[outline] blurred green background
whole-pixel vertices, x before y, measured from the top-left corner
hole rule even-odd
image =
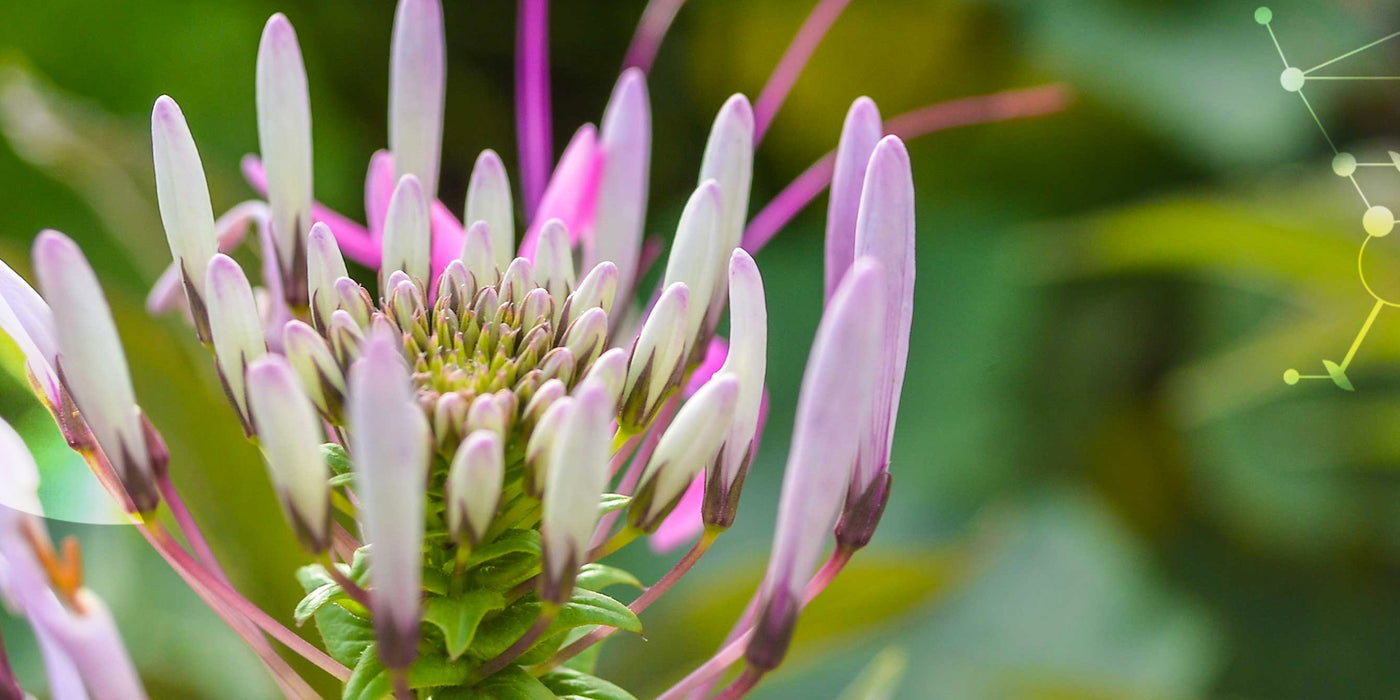
[[[866,93],[889,115],[946,99],[1060,80],[1077,96],[1063,115],[940,133],[912,142],[920,222],[916,316],[893,467],[896,489],[875,542],[803,617],[790,660],[754,698],[835,698],[859,676],[899,678],[895,698],[1384,698],[1400,696],[1400,312],[1383,312],[1351,369],[1354,395],[1320,383],[1284,386],[1285,367],[1312,373],[1343,355],[1372,304],[1354,273],[1362,209],[1350,185],[1329,172],[1330,151],[1299,101],[1278,87],[1279,59],[1248,3],[1203,0],[947,1],[858,0],[845,12],[804,73],[756,157],[754,210],[835,144],[846,105]],[[218,210],[253,196],[236,171],[239,157],[256,149],[252,69],[263,20],[279,9],[297,26],[311,79],[318,198],[361,217],[362,181],[370,152],[384,145],[391,1],[57,0],[6,4],[0,24],[0,202],[0,256],[28,276],[28,245],[40,227],[61,228],[81,243],[103,278],[124,336],[142,404],[171,443],[174,476],[240,589],[285,621],[301,594],[290,574],[304,559],[278,512],[257,453],[240,435],[206,355],[178,320],[145,316],[143,296],[169,258],[154,205],[147,122],[151,101],[164,92],[178,99],[196,133]],[[713,651],[756,583],[765,559],[802,365],[820,312],[824,197],[757,256],[769,289],[772,414],[737,524],[691,578],[645,616],[650,638],[614,641],[603,653],[604,673],[648,698]],[[781,0],[693,0],[681,12],[650,79],[655,124],[650,231],[664,234],[693,183],[710,117],[730,92],[757,93],[812,3]],[[156,697],[252,698],[274,693],[253,658],[128,528],[54,524],[83,538],[91,585],[109,601]],[[458,209],[475,154],[492,146],[514,167],[512,67],[514,3],[446,1],[450,58],[441,198]],[[601,111],[644,2],[554,2],[551,27],[556,146]],[[1400,28],[1400,9],[1385,1],[1298,2],[1274,3],[1274,28],[1293,62],[1311,66]],[[1339,144],[1372,161],[1397,144],[1400,83],[1371,82],[1310,85],[1308,94]],[[53,427],[16,376],[16,353],[5,347],[0,406],[51,466],[66,459]],[[24,679],[40,688],[38,660],[22,622],[3,619],[4,640]],[[1349,59],[1358,75],[1400,73],[1400,41]],[[1377,168],[1360,174],[1372,198],[1400,211],[1397,173]],[[652,580],[674,559],[633,548],[622,562]],[[1393,248],[1377,258],[1394,274],[1400,261]]]

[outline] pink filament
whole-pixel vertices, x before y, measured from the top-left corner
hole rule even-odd
[[[548,11],[547,0],[520,0],[518,24],[516,74],[516,102],[518,137],[521,160],[522,189],[525,212],[533,212],[540,202],[549,176],[552,152],[548,46]]]
[[[755,144],[761,142],[769,126],[819,44],[851,0],[821,0],[809,15],[780,60],[754,105],[755,128],[754,133]]]

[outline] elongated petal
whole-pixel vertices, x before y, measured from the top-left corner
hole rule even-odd
[[[323,552],[329,543],[330,501],[329,470],[321,455],[321,427],[319,419],[296,374],[286,360],[276,355],[266,355],[249,365],[247,372],[248,395],[253,421],[267,464],[270,478],[279,495],[286,515],[304,546],[311,552]]]
[[[618,287],[630,293],[636,274],[645,223],[649,184],[652,130],[650,105],[644,72],[636,68],[628,68],[619,78],[603,116],[599,140],[603,161],[598,187],[594,229],[592,256],[585,259],[590,266],[603,261],[615,263],[619,272]]]
[[[51,408],[59,406],[59,381],[55,370],[58,348],[55,332],[53,314],[41,296],[21,277],[2,261],[0,261],[0,331],[12,339],[25,357],[27,367],[37,383],[44,399]]]
[[[338,420],[342,410],[345,388],[345,379],[326,340],[310,326],[298,320],[293,320],[284,325],[282,338],[284,352],[289,363],[301,380],[304,389],[322,415],[331,420]]]
[[[728,351],[720,371],[738,377],[740,388],[732,423],[717,465],[720,484],[727,490],[732,488],[749,463],[759,418],[766,372],[767,344],[767,311],[762,278],[753,259],[743,249],[736,249],[732,254],[729,271],[730,287],[730,339]]]
[[[313,321],[318,328],[324,328],[331,313],[337,308],[337,295],[334,288],[335,281],[342,277],[348,277],[348,271],[333,234],[328,226],[321,222],[317,222],[310,231],[307,242],[308,284]]]
[[[80,588],[73,595],[77,607],[72,611],[52,596],[28,610],[31,616],[42,620],[41,624],[53,635],[54,640],[77,670],[88,690],[96,700],[143,700],[147,695],[109,610],[102,600],[86,588]]]
[[[727,435],[740,389],[738,379],[730,375],[719,375],[701,388],[690,400],[683,404],[661,438],[640,479],[636,497],[629,511],[629,522],[646,531],[654,530],[676,504],[689,484],[715,456]]]
[[[259,143],[267,178],[269,203],[272,209],[272,228],[285,295],[293,306],[303,305],[306,299],[304,241],[312,222],[313,183],[311,117],[306,73],[295,31],[285,16],[279,13],[272,16],[265,25],[257,57],[256,90]]]
[[[536,211],[549,176],[552,155],[551,112],[548,45],[548,0],[522,0],[518,5],[515,83],[517,130],[521,166],[523,199],[526,213]]]
[[[342,252],[347,258],[370,267],[378,267],[380,263],[381,249],[377,242],[363,226],[321,203],[312,202],[312,220],[326,222],[335,235]],[[240,162],[240,168],[246,180],[256,191],[267,194],[267,180],[260,158],[251,154],[245,156]]]
[[[265,202],[258,200],[248,200],[233,206],[214,221],[214,231],[218,251],[227,253],[241,245],[252,226],[265,227],[270,225],[270,210]],[[154,315],[163,314],[178,307],[187,298],[179,261],[172,261],[151,289],[146,302],[148,312]],[[196,291],[202,293],[203,287],[199,286]]]
[[[187,301],[200,339],[208,342],[208,322],[201,296],[204,288],[204,275],[208,262],[218,250],[214,217],[205,175],[198,151],[183,114],[175,101],[167,96],[161,96],[155,103],[152,113],[153,157],[160,214],[172,256],[180,273]]]
[[[489,430],[477,430],[468,435],[457,450],[449,470],[447,485],[447,518],[449,530],[456,540],[476,544],[486,532],[494,518],[500,501],[504,471],[504,457],[501,439],[497,433]]]
[[[483,221],[476,221],[467,228],[460,259],[479,285],[495,285],[501,274],[493,248],[492,234],[488,224]]]
[[[371,157],[366,176],[365,187],[365,206],[367,226],[371,238],[377,241],[382,238],[384,225],[389,203],[397,181],[393,156],[388,150],[378,150]]]
[[[596,193],[603,162],[598,146],[596,128],[586,123],[576,133],[564,151],[534,214],[520,248],[520,256],[533,260],[542,226],[551,219],[559,219],[569,232],[571,245],[578,245],[592,229],[596,203]]]
[[[76,244],[57,231],[43,231],[34,244],[35,269],[46,300],[52,309],[61,375],[68,390],[101,449],[112,464],[137,509],[144,512],[154,509],[159,501],[154,482],[154,464],[146,442],[125,356],[109,307],[94,273]]]
[[[565,413],[551,447],[548,462],[541,527],[544,559],[541,597],[550,603],[561,604],[569,598],[578,567],[587,562],[588,544],[598,520],[598,504],[609,475],[610,432],[609,427],[614,409],[607,396],[607,389],[601,385],[585,383],[578,388],[572,409]]]
[[[677,283],[666,288],[644,324],[632,349],[623,395],[621,420],[628,428],[640,428],[650,421],[667,391],[678,382],[685,343],[685,329],[688,316],[689,292],[684,283]]]
[[[715,288],[715,277],[719,270],[713,263],[720,230],[721,194],[718,184],[713,180],[706,180],[692,194],[683,210],[668,261],[663,284],[683,283],[692,291],[687,316],[685,335],[685,356],[689,357],[698,340],[702,340],[702,332],[709,306],[709,297]]]
[[[251,434],[252,424],[248,408],[244,374],[249,363],[266,353],[266,345],[252,290],[241,267],[226,255],[218,254],[208,264],[206,297],[209,311],[213,344],[219,370],[229,396],[247,432]]]
[[[891,136],[881,140],[870,160],[865,181],[857,225],[856,254],[877,259],[884,266],[884,336],[877,364],[878,382],[870,415],[869,431],[862,445],[853,486],[857,492],[864,490],[879,472],[887,469],[894,435],[894,428],[906,366],[913,309],[916,228],[912,174],[908,153],[900,138]]]
[[[44,513],[37,493],[40,483],[38,469],[34,459],[19,434],[5,420],[0,420],[0,506],[41,517]]]
[[[396,271],[402,271],[426,286],[430,280],[431,233],[428,204],[423,190],[415,175],[409,174],[402,177],[395,189],[388,208],[383,243],[383,262],[380,272],[380,292],[386,296],[389,290],[386,284],[389,275]]]
[[[750,102],[742,95],[735,94],[724,104],[714,122],[704,152],[699,181],[715,180],[721,189],[721,210],[719,246],[714,250],[715,290],[708,301],[707,322],[711,327],[715,326],[727,300],[727,277],[724,273],[731,251],[739,245],[747,217],[752,175],[754,118]]]
[[[745,653],[750,663],[761,669],[771,669],[784,655],[800,605],[801,595],[840,512],[857,453],[858,443],[869,413],[867,402],[874,392],[876,366],[883,337],[883,316],[884,272],[878,261],[858,259],[827,307],[817,331],[799,395],[792,444],[781,491],[771,557],[762,588],[757,627]]]
[[[599,308],[595,307],[589,309],[579,316],[566,330],[562,345],[572,352],[580,369],[587,368],[598,355],[605,349],[607,340],[608,321],[606,313]]]
[[[419,179],[427,195],[434,196],[437,190],[445,98],[445,42],[442,8],[438,0],[400,0],[395,13],[390,68],[389,146],[394,156],[397,178],[410,173]]]
[[[882,121],[877,106],[868,97],[861,97],[854,102],[846,115],[838,147],[830,189],[825,242],[825,295],[828,300],[855,258],[857,217],[868,162],[882,135]]]
[[[494,151],[487,149],[480,154],[475,163],[468,186],[464,223],[469,226],[479,221],[486,223],[491,233],[496,267],[503,270],[509,265],[515,246],[515,240],[513,204],[508,175],[500,158]]]
[[[416,658],[419,623],[424,508],[430,439],[426,418],[415,403],[407,367],[398,349],[399,343],[393,333],[375,332],[364,342],[360,357],[350,369],[347,404],[351,449],[361,503],[360,512],[367,544],[374,547],[370,562],[371,594],[380,658],[389,668],[404,668]]]
[[[616,405],[620,400],[626,378],[628,359],[628,352],[620,348],[613,348],[600,355],[588,368],[581,381],[595,382],[607,388],[610,402]]]

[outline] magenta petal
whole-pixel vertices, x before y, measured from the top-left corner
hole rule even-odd
[[[705,356],[700,365],[693,371],[689,381],[683,394],[687,397],[692,395],[707,382],[723,367],[728,354],[728,344],[724,338],[716,337],[708,345]]]
[[[451,262],[460,256],[465,238],[465,231],[462,224],[441,201],[434,199],[431,206],[430,219],[432,231],[431,266],[433,283]],[[435,285],[430,285],[429,289],[433,290]]]
[[[656,553],[666,553],[692,540],[703,531],[702,507],[704,498],[705,472],[701,471],[692,481],[673,510],[663,521],[649,539],[650,548]]]
[[[326,223],[332,230],[343,255],[367,267],[376,268],[380,265],[381,251],[379,243],[371,238],[366,228],[320,203],[313,203],[312,214],[314,220]],[[262,195],[266,196],[266,179],[261,161],[256,156],[248,155],[241,162],[242,171],[249,184]]]
[[[521,165],[521,183],[526,213],[532,211],[541,202],[548,176],[552,154],[548,43],[548,0],[520,0],[516,52],[517,56],[515,73],[517,130]]]
[[[867,165],[882,135],[881,117],[875,103],[868,98],[862,97],[854,102],[846,115],[836,156],[830,190],[825,243],[826,259],[825,298],[829,299],[854,259],[856,243],[856,224]]]
[[[598,146],[596,129],[591,125],[585,125],[578,130],[563,154],[535,213],[520,248],[519,256],[533,260],[539,232],[544,222],[556,218],[563,222],[570,235],[570,243],[576,247],[592,229],[598,184],[602,170],[603,158]]]

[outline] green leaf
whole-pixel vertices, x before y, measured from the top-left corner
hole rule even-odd
[[[345,686],[342,696],[343,700],[380,700],[393,694],[392,681],[387,671],[377,657],[374,645],[370,644],[364,649]]]
[[[333,584],[334,580],[327,574],[320,564],[310,564],[299,568],[295,572],[296,579],[303,588],[305,593],[309,593],[328,584]]]
[[[294,618],[298,626],[302,625],[324,606],[339,597],[345,596],[344,590],[337,583],[328,583],[317,588],[305,596],[297,605],[294,612]]]
[[[585,625],[605,625],[640,634],[642,630],[642,624],[636,615],[623,604],[604,594],[584,589],[576,589],[569,603],[564,606],[550,629],[551,634]]]
[[[562,607],[554,621],[541,637],[542,641],[522,656],[522,664],[544,653],[549,654],[561,644],[565,633],[574,628],[591,625],[605,625],[637,633],[642,631],[641,622],[625,605],[603,594],[582,589],[576,589],[569,603]],[[523,635],[540,615],[542,603],[532,595],[516,602],[481,624],[470,652],[476,658],[491,658],[502,652]]]
[[[477,685],[474,694],[466,696],[474,700],[557,700],[557,696],[542,682],[519,667],[509,667],[499,672]]]
[[[455,599],[444,597],[430,597],[425,602],[424,621],[435,625],[443,632],[449,657],[454,660],[463,654],[471,645],[479,626],[487,613],[505,608],[505,601],[501,592],[489,590],[472,590]]]
[[[345,473],[332,476],[328,481],[329,485],[333,488],[341,486],[346,486],[354,484],[354,473]]]
[[[576,585],[581,588],[593,591],[600,591],[614,585],[625,585],[641,589],[645,588],[641,582],[631,573],[619,568],[597,563],[591,563],[583,566],[577,576]]]
[[[538,554],[526,552],[514,552],[493,560],[473,570],[470,575],[471,580],[477,587],[501,590],[512,588],[540,572],[540,560]]]
[[[370,620],[352,613],[337,604],[321,608],[313,617],[328,654],[341,663],[348,665],[357,664],[365,649],[374,642],[374,632]]]
[[[335,475],[340,475],[352,473],[353,465],[344,448],[338,444],[330,443],[321,445],[321,456]]]
[[[366,545],[355,550],[353,554],[350,568],[348,574],[351,579],[357,583],[364,584],[368,581],[369,556],[370,546]]]
[[[586,673],[568,668],[558,668],[540,677],[540,681],[553,693],[562,698],[585,700],[637,700],[634,696],[616,685]]]
[[[492,560],[510,554],[524,552],[538,556],[541,552],[541,545],[539,532],[535,530],[517,529],[509,529],[490,542],[482,545],[471,552],[467,562],[467,568],[475,567]]]
[[[632,499],[630,496],[612,493],[607,493],[602,495],[599,506],[599,514],[600,516],[623,509],[629,505]]]
[[[417,689],[459,686],[469,681],[480,664],[467,661],[451,661],[436,652],[420,655],[410,669],[408,679],[410,688]]]
[[[473,642],[469,649],[471,656],[481,659],[487,659],[499,655],[524,634],[538,617],[542,604],[532,596],[527,596],[503,609],[499,613],[489,616],[478,628]]]

